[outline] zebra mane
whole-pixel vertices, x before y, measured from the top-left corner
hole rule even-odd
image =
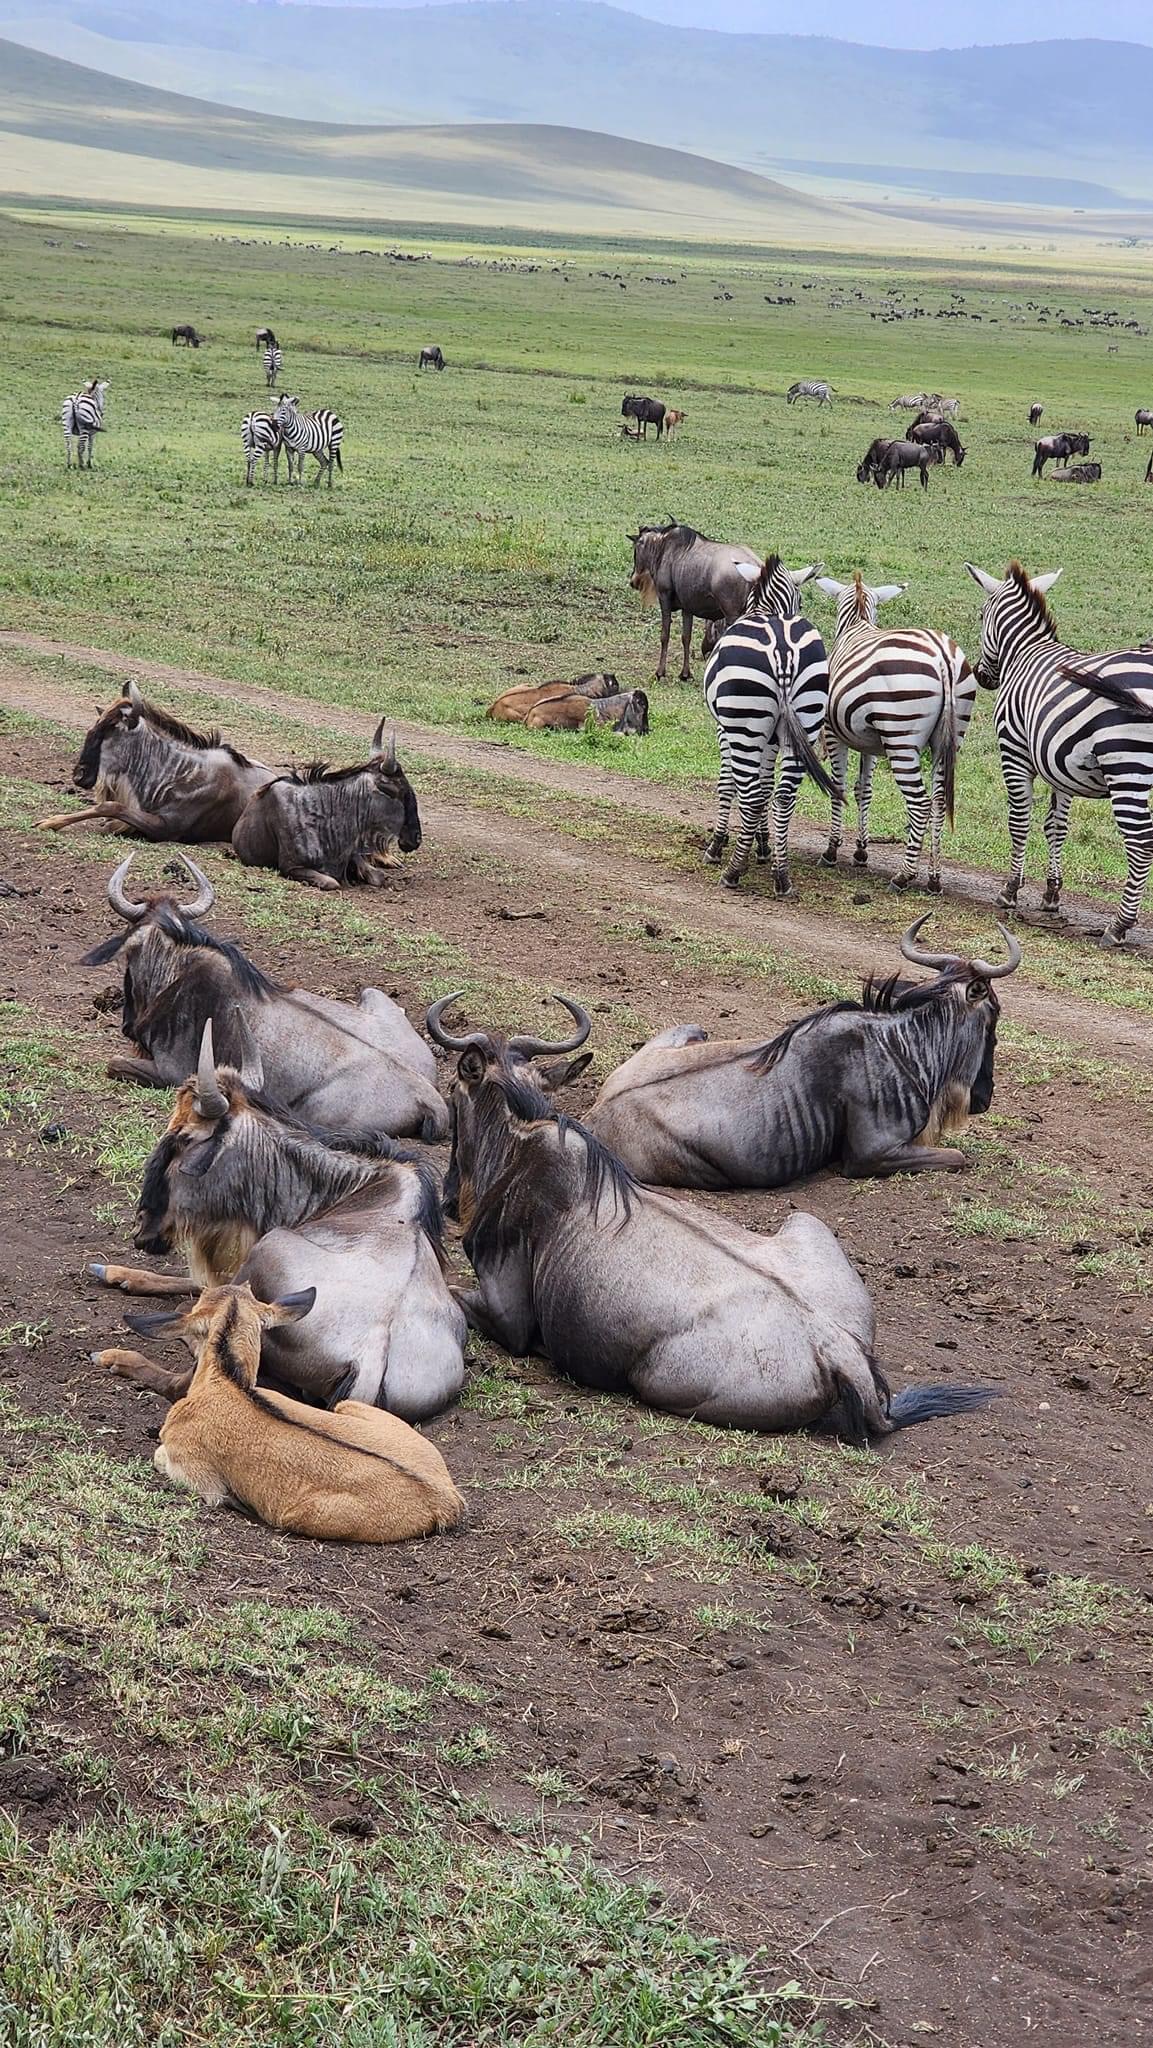
[[[1033,621],[1044,628],[1049,637],[1058,638],[1057,625],[1044,594],[1037,591],[1032,587],[1027,572],[1015,558],[1009,565],[1006,581],[1013,586],[1029,607]]]
[[[854,615],[861,621],[868,623],[868,597],[863,581],[862,573],[858,568],[853,575]]]

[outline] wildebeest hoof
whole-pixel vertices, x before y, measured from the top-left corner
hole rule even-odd
[[[102,1263],[90,1263],[87,1268],[87,1271],[90,1276],[103,1283],[105,1281],[107,1269],[106,1265]]]

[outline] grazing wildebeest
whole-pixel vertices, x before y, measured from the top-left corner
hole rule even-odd
[[[580,730],[590,715],[598,722],[610,725],[614,731],[625,735],[646,736],[649,730],[649,701],[645,691],[637,689],[607,697],[589,698],[575,692],[556,698],[545,698],[532,707],[523,721],[528,729]]]
[[[656,425],[658,442],[663,437],[666,408],[664,404],[650,397],[636,394],[628,394],[621,405],[621,418],[636,420],[638,437],[647,438],[648,424]]]
[[[446,1287],[439,1199],[432,1170],[390,1144],[316,1129],[262,1094],[260,1062],[253,1055],[239,1071],[215,1063],[211,1021],[206,1025],[195,1075],[181,1086],[170,1121],[146,1164],[137,1213],[136,1248],[148,1254],[183,1256],[188,1274],[174,1277],[101,1262],[89,1269],[100,1282],[128,1293],[175,1295],[235,1280],[266,1301],[315,1287],[316,1304],[306,1323],[268,1333],[262,1360],[277,1377],[328,1406],[344,1398],[365,1400],[416,1422],[455,1399],[463,1381],[464,1316]]]
[[[1135,415],[1135,424],[1138,437],[1148,429],[1153,429],[1153,410],[1147,409],[1138,409]]]
[[[124,695],[99,716],[84,741],[72,775],[77,789],[96,792],[96,800],[82,809],[40,820],[38,830],[61,830],[96,819],[151,841],[177,840],[194,843],[228,839],[250,798],[276,774],[277,770],[252,760],[221,741],[218,731],[198,732],[145,700],[133,680],[124,684]]]
[[[1039,402],[1035,402],[1030,405],[1028,419],[1029,426],[1034,427],[1039,424],[1044,412],[1044,405]]]
[[[418,360],[418,369],[423,370],[430,367],[442,372],[446,366],[442,348],[438,345],[426,345],[421,348]]]
[[[239,1069],[255,1046],[269,1096],[315,1126],[371,1138],[415,1136],[432,1143],[448,1135],[447,1110],[436,1086],[436,1060],[398,1005],[376,987],[364,988],[355,1004],[276,984],[233,943],[218,938],[200,924],[215,900],[211,883],[187,855],[180,857],[197,890],[192,900],[180,904],[169,884],[134,900],[125,892],[131,854],[108,880],[108,900],[126,928],[87,953],[82,965],[104,965],[119,956],[123,964],[122,1032],[141,1056],[113,1058],[108,1074],[156,1087],[179,1085],[195,1066],[206,1021],[217,1018],[217,1057]]]
[[[642,527],[629,537],[634,547],[634,565],[629,584],[649,602],[659,605],[661,616],[661,640],[656,679],[665,680],[673,611],[682,612],[682,681],[689,681],[692,635],[695,618],[730,623],[742,614],[749,600],[749,584],[739,571],[742,563],[761,571],[761,557],[743,546],[710,540],[691,527],[671,520],[663,525]]]
[[[1064,464],[1074,455],[1089,455],[1091,443],[1088,434],[1066,430],[1043,437],[1036,442],[1032,473],[1034,477],[1043,475],[1046,462],[1054,460]]]
[[[940,1147],[939,1138],[960,1134],[968,1116],[984,1113],[992,1101],[999,1001],[992,984],[1018,967],[1022,949],[1001,926],[1009,956],[1002,965],[921,951],[916,942],[927,912],[902,935],[901,950],[907,960],[936,970],[930,982],[869,981],[860,1002],[839,1002],[798,1019],[769,1041],[709,1041],[701,1027],[686,1024],[661,1033],[609,1075],[586,1121],[641,1182],[695,1188],[778,1187],[830,1166],[851,1178],[963,1167],[969,1162],[960,1150]]]
[[[892,438],[877,436],[871,443],[862,461],[858,466],[856,474],[858,483],[866,483],[876,480],[878,468],[888,451],[894,444]]]
[[[596,672],[574,678],[569,681],[557,680],[541,685],[518,685],[501,694],[488,708],[485,715],[494,722],[524,722],[536,704],[578,694],[590,699],[599,699],[618,694],[620,687],[616,676],[606,672]]]
[[[94,1361],[174,1403],[161,1428],[153,1463],[163,1478],[198,1495],[210,1507],[239,1504],[270,1527],[317,1540],[386,1543],[426,1536],[458,1525],[465,1505],[437,1448],[398,1417],[361,1402],[339,1401],[331,1415],[257,1384],[264,1332],[307,1317],[316,1301],[314,1288],[268,1303],[258,1301],[247,1283],[206,1289],[189,1310],[125,1317],[139,1335],[169,1328],[196,1348],[196,1367],[181,1373],[163,1371],[134,1352],[111,1348],[92,1354]]]
[[[897,440],[890,443],[874,465],[873,478],[878,488],[883,489],[895,479],[898,487],[904,489],[905,472],[915,469],[919,472],[921,487],[928,490],[928,469],[943,462],[944,450],[933,443],[925,445],[907,440]]]
[[[944,418],[913,423],[909,430],[906,438],[915,444],[932,446],[940,449],[942,461],[947,451],[952,454],[954,466],[959,467],[964,462],[966,452],[952,423]]]
[[[274,348],[278,346],[276,335],[270,327],[263,327],[256,331],[256,345],[258,350],[263,350],[270,347]]]
[[[1094,483],[1100,481],[1102,476],[1102,466],[1098,461],[1076,465],[1056,467],[1048,472],[1048,479],[1054,481],[1080,483]]]
[[[377,859],[395,840],[403,854],[417,851],[422,841],[416,795],[399,765],[393,735],[384,749],[385,718],[375,732],[369,761],[346,768],[332,768],[320,761],[266,780],[239,817],[231,834],[233,848],[243,864],[273,868],[304,885],[331,891],[349,882],[383,886],[388,878]]]
[[[203,339],[192,324],[182,324],[174,327],[171,332],[171,340],[173,345],[180,343],[198,349]]]
[[[795,1211],[773,1238],[761,1237],[710,1210],[639,1185],[598,1135],[557,1111],[532,1078],[528,1053],[564,1050],[478,1030],[456,1038],[442,1028],[443,1002],[428,1012],[428,1034],[459,1056],[452,1097],[453,1149],[448,1182],[479,1286],[460,1297],[474,1328],[515,1355],[542,1354],[557,1371],[600,1392],[627,1393],[654,1407],[715,1424],[763,1430],[800,1429],[819,1422],[862,1445],[905,1424],[980,1404],[978,1389],[913,1388],[893,1401],[874,1356],[874,1312],[865,1286],[831,1231],[813,1216]],[[588,1036],[589,1020],[579,1006],[560,998],[580,1022],[575,1045]]]

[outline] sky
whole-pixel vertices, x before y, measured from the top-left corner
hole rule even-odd
[[[919,49],[1083,37],[1153,43],[1153,5],[1150,0],[927,0],[822,0],[628,0],[627,11],[675,26],[693,26],[721,31],[826,35],[865,44]],[[450,4],[450,0],[319,0],[319,4]],[[566,0],[551,0],[562,9]]]

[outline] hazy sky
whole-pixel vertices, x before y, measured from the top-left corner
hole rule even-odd
[[[892,47],[927,48],[1088,36],[1145,43],[1153,42],[1153,5],[1150,0],[930,0],[785,0],[629,0],[626,10],[674,25],[689,25],[734,32],[809,33]],[[447,0],[359,0],[359,4],[447,4]],[[350,0],[320,0],[320,4],[350,4]],[[563,9],[566,0],[551,0]]]

